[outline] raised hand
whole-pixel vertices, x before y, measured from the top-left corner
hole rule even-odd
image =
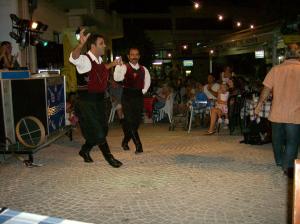
[[[85,35],[84,34],[85,29],[82,29],[80,32],[80,40],[79,40],[81,45],[84,45],[89,37],[90,35],[90,33],[89,33]]]

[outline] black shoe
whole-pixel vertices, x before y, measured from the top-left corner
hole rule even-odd
[[[142,145],[138,145],[136,148],[135,154],[136,152],[136,154],[143,153],[143,150]]]
[[[288,168],[288,169],[284,171],[284,173],[288,178],[293,179],[294,177],[294,168]]]
[[[119,161],[112,156],[114,155],[110,155],[110,156],[105,157],[106,160],[112,167],[117,168],[123,165],[122,162]]]
[[[84,162],[90,163],[93,162],[93,161],[89,153],[87,152],[85,152],[81,150],[80,149],[79,154],[84,160]]]
[[[122,164],[122,163],[114,158],[110,151],[109,147],[106,141],[104,143],[100,144],[99,143],[99,148],[103,155],[106,161],[113,167],[117,168],[123,165]]]
[[[136,147],[136,149],[135,153],[138,154],[143,152],[142,143],[141,143],[139,135],[137,131],[133,131],[135,132],[132,132],[132,138],[134,143]]]
[[[122,144],[122,146],[123,150],[127,151],[130,150],[129,145],[128,147],[128,142],[125,142],[123,139]]]

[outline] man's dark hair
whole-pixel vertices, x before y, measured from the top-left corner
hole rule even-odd
[[[91,34],[88,39],[87,42],[87,49],[89,50],[91,49],[91,45],[93,44],[96,45],[96,42],[98,38],[100,38],[104,39],[105,38],[101,35],[99,34]]]
[[[7,45],[11,45],[11,42],[7,41],[3,41],[2,43],[1,41],[1,47]]]
[[[139,54],[141,54],[141,53],[139,48],[135,46],[132,46],[128,48],[127,54],[129,55],[130,53],[130,51],[134,49],[139,51]]]

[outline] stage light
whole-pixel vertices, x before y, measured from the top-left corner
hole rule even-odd
[[[49,26],[37,21],[31,21],[26,19],[22,19],[18,18],[15,14],[10,14],[10,16],[12,23],[12,32],[10,32],[10,36],[14,39],[15,39],[18,44],[22,47],[28,47],[26,46],[31,45],[35,46],[41,42],[40,36],[43,32],[47,30],[48,27]],[[43,46],[47,46],[49,42],[43,42]]]
[[[20,41],[20,36],[14,32],[10,32],[9,35],[14,39],[15,39],[18,44]]]
[[[224,19],[223,15],[218,15],[218,20],[221,21]]]
[[[35,30],[36,29],[37,29],[39,24],[37,22],[33,21],[32,21],[31,25],[31,29]]]
[[[17,26],[20,21],[20,19],[14,14],[10,14],[10,17],[13,23],[15,23]]]
[[[43,45],[44,47],[48,46],[48,41],[43,41]]]

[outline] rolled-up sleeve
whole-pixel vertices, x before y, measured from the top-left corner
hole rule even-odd
[[[123,81],[127,70],[126,65],[122,64],[124,65],[119,66],[121,65],[118,65],[115,67],[114,74],[113,76],[115,81],[120,82],[118,81]]]
[[[151,84],[151,77],[149,72],[147,68],[145,66],[144,68],[145,72],[144,87],[142,90],[143,94],[145,94],[148,90]]]
[[[69,59],[70,62],[75,65],[78,72],[79,73],[81,74],[89,72],[91,69],[91,63],[87,56],[85,55],[80,55],[79,58],[75,59],[72,57],[72,53],[71,52]]]
[[[275,70],[273,67],[268,74],[266,76],[263,82],[264,83],[262,84],[270,89],[272,89],[274,84],[273,85],[274,81],[274,76]]]

